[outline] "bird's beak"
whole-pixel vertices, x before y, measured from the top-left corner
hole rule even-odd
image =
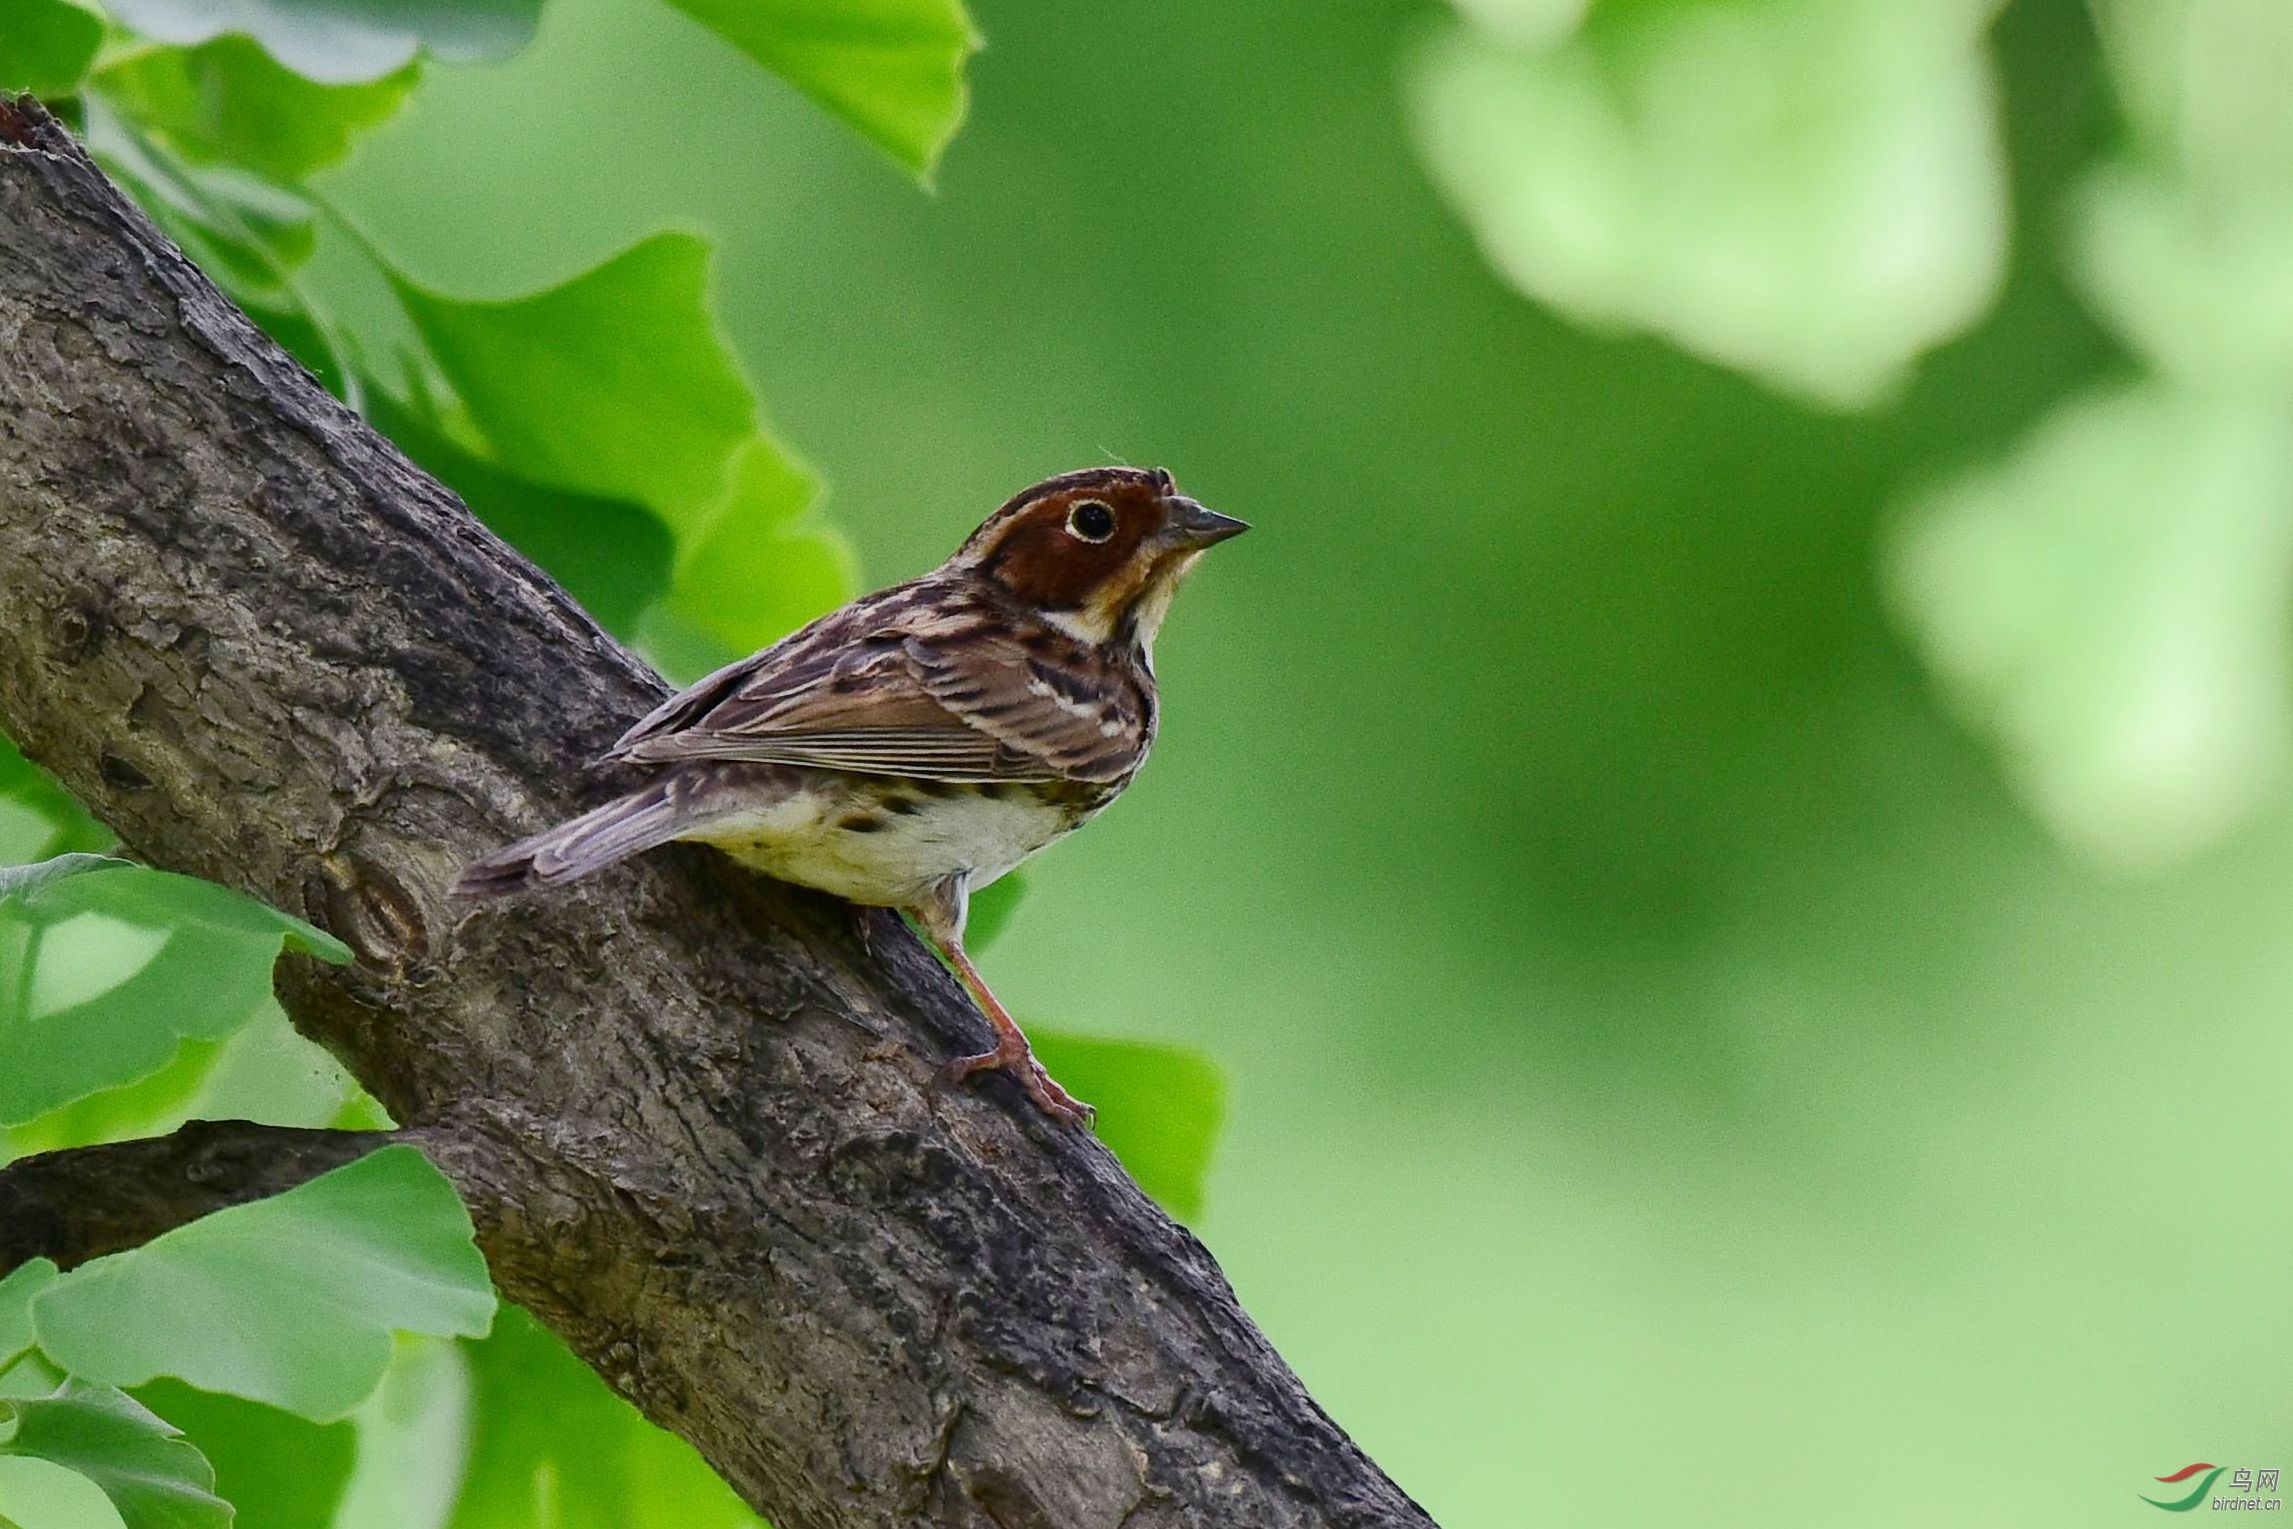
[[[1169,527],[1170,536],[1178,545],[1195,549],[1205,548],[1250,530],[1249,523],[1209,509],[1193,499],[1182,496],[1173,496],[1174,515]]]

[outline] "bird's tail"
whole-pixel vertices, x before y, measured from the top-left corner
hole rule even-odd
[[[470,863],[451,888],[452,896],[476,901],[573,881],[671,840],[692,824],[689,804],[679,801],[666,779]]]

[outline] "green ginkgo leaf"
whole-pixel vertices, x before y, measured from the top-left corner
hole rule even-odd
[[[124,1521],[96,1484],[66,1468],[26,1456],[0,1455],[0,1529],[123,1529]],[[41,1397],[52,1393],[61,1382],[61,1377],[37,1391]]]
[[[492,1343],[492,1337],[477,1343],[402,1335],[381,1385],[347,1420],[356,1438],[351,1470],[330,1519],[332,1529],[444,1529],[469,1463],[471,1382],[466,1351]],[[494,1335],[499,1335],[509,1313],[497,1313]]]
[[[35,1340],[29,1308],[31,1299],[59,1276],[58,1266],[46,1258],[33,1258],[0,1280],[0,1370],[5,1370],[34,1345]]]
[[[377,1387],[390,1361],[394,1333],[481,1336],[490,1326],[496,1300],[466,1212],[451,1184],[414,1148],[394,1144],[277,1196],[213,1213],[131,1251],[92,1261],[37,1290],[30,1303],[35,1336],[42,1351],[72,1374],[124,1387],[169,1375],[207,1390],[258,1400],[321,1422],[344,1416]]]
[[[0,91],[27,91],[43,95],[61,95],[76,89],[95,57],[103,37],[102,19],[91,10],[70,0],[9,0],[0,30]]]
[[[1512,27],[1486,28],[1509,5],[1458,0],[1482,24],[1440,28],[1413,58],[1406,79],[1417,138],[1434,179],[1497,271],[1522,292],[1597,328],[1645,331],[1832,408],[1866,408],[1898,388],[1915,358],[1980,317],[1996,296],[2006,260],[2007,193],[1985,37],[1997,0],[1741,0],[1718,4],[1603,5],[1572,33],[1565,12],[1522,6]]]
[[[2284,506],[2293,499],[2293,459],[2277,395],[2186,390],[2155,380],[2076,396],[2038,424],[2004,461],[1935,486],[1900,517],[1887,570],[1896,607],[1947,697],[1970,723],[1997,742],[2009,778],[2036,816],[2069,847],[2106,866],[2152,868],[2173,863],[2216,841],[2270,800],[2293,754],[2293,706],[2287,699],[2293,546]]]
[[[102,92],[91,92],[84,100],[84,139],[93,157],[208,276],[244,307],[265,312],[296,312],[301,305],[295,272],[315,251],[315,212],[301,194],[226,164],[195,165],[121,111]],[[328,363],[339,374],[339,361]]]
[[[391,1124],[330,1053],[296,1032],[275,1002],[262,1004],[253,1019],[222,1041],[187,1040],[164,1068],[129,1085],[81,1097],[21,1125],[0,1129],[0,1164],[29,1154],[172,1133],[188,1120],[248,1119],[292,1128],[385,1129]]]
[[[340,942],[305,923],[217,885],[96,855],[76,854],[0,871],[0,1125],[18,1125],[77,1098],[135,1081],[164,1067],[184,1039],[219,1039],[249,1022],[271,998],[271,969],[284,948],[342,964],[351,954]]]
[[[46,1460],[85,1477],[104,1493],[129,1529],[227,1529],[233,1519],[232,1506],[214,1494],[214,1472],[204,1456],[172,1426],[118,1390],[72,1378],[47,1397],[0,1400],[0,1455]]]
[[[157,47],[130,51],[97,72],[91,83],[119,113],[164,138],[193,162],[230,164],[281,181],[294,181],[344,159],[357,135],[397,113],[419,74],[412,65],[369,83],[324,86],[286,68],[245,37],[225,36],[192,48]]]
[[[134,1389],[134,1399],[179,1429],[214,1468],[216,1494],[233,1504],[237,1523],[252,1529],[266,1524],[291,1529],[319,1529],[332,1523],[352,1468],[357,1441],[352,1422],[317,1423],[270,1406],[164,1379]],[[411,1522],[391,1529],[416,1529]]]
[[[375,80],[407,65],[420,50],[447,59],[466,60],[502,57],[526,45],[537,25],[542,0],[106,0],[117,21],[148,37],[177,45],[199,44],[227,33],[248,34],[283,65],[312,80],[333,84]]]
[[[674,550],[663,610],[702,638],[737,653],[758,647],[847,598],[855,581],[853,559],[842,539],[810,513],[816,482],[760,425],[755,395],[708,308],[710,246],[694,235],[672,232],[647,239],[591,270],[531,296],[499,301],[460,299],[429,291],[396,272],[389,279],[423,346],[402,375],[381,380],[453,482],[456,454],[493,473],[468,473],[476,508],[525,520],[529,535],[562,518],[542,539],[561,553],[547,565],[593,576],[587,582],[619,599],[657,566],[625,522],[625,506],[642,506],[666,529]],[[596,530],[632,553],[607,567],[570,551]],[[514,482],[535,485],[552,497],[537,499],[507,491]]]
[[[89,852],[104,849],[113,842],[113,836],[44,772],[27,760],[5,736],[0,736],[0,865],[21,864],[68,852]]]
[[[918,176],[928,178],[942,150],[960,126],[968,104],[963,66],[980,41],[960,0],[668,0],[766,68],[783,77]]]
[[[813,478],[761,435],[752,439],[733,460],[731,485],[702,528],[681,549],[665,609],[736,654],[760,648],[842,603],[858,585],[857,560],[845,539],[810,509],[818,488]]]
[[[427,399],[442,424],[497,463],[536,483],[648,506],[682,539],[692,535],[729,489],[733,459],[757,434],[755,398],[707,310],[710,246],[695,235],[674,231],[646,239],[588,271],[530,296],[498,301],[455,298],[431,291],[392,271],[392,285],[420,335],[452,400]]]

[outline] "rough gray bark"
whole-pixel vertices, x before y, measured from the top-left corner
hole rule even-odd
[[[0,1172],[0,1269],[12,1269],[35,1257],[47,1257],[65,1268],[134,1247],[210,1212],[282,1192],[393,1141],[409,1141],[440,1160],[455,1140],[416,1131],[394,1132],[305,1130],[228,1121],[191,1123],[169,1136],[40,1154]]]
[[[663,693],[657,678],[261,335],[120,196],[37,107],[0,98],[0,724],[152,862],[239,887],[333,931],[359,954],[353,969],[282,963],[287,1010],[415,1131],[471,1198],[496,1278],[650,1415],[686,1437],[780,1529],[933,1523],[1041,1528],[1429,1524],[1320,1410],[1245,1316],[1206,1250],[1157,1211],[1095,1140],[1047,1125],[999,1078],[969,1092],[930,1087],[939,1060],[988,1039],[956,988],[895,921],[877,922],[871,956],[844,904],[743,875],[704,851],[673,850],[570,891],[459,917],[442,892],[463,860],[572,811],[608,786],[583,765]],[[230,1133],[10,1169],[16,1207],[47,1206],[50,1244],[72,1241],[70,1180],[181,1185],[186,1199],[108,1191],[82,1231],[117,1246],[142,1205],[153,1232],[210,1202],[291,1182],[334,1149]]]

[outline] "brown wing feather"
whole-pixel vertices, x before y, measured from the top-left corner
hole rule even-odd
[[[1134,769],[1151,729],[1151,706],[1129,685],[1124,697],[1082,714],[1072,679],[1054,686],[1016,640],[996,634],[1009,617],[992,613],[943,580],[926,580],[882,592],[832,614],[751,658],[718,671],[655,710],[628,732],[606,757],[646,764],[703,759],[745,760],[951,781],[1114,780]]]
[[[719,669],[651,711],[623,735],[605,757],[640,761],[668,756],[665,751],[684,735],[724,732],[769,721],[783,706],[802,701],[811,691],[834,686],[839,669],[851,675],[874,654],[885,654],[897,645],[900,619],[911,603],[904,588],[894,588],[834,611],[756,654]],[[870,645],[868,638],[881,630],[889,640]]]
[[[1110,664],[1094,652],[1078,649],[1053,664],[1007,631],[985,630],[968,634],[963,642],[933,642],[918,638],[906,642],[906,655],[930,697],[975,728],[1070,779],[1107,782],[1125,779],[1136,769],[1152,740],[1153,703],[1129,669]]]

